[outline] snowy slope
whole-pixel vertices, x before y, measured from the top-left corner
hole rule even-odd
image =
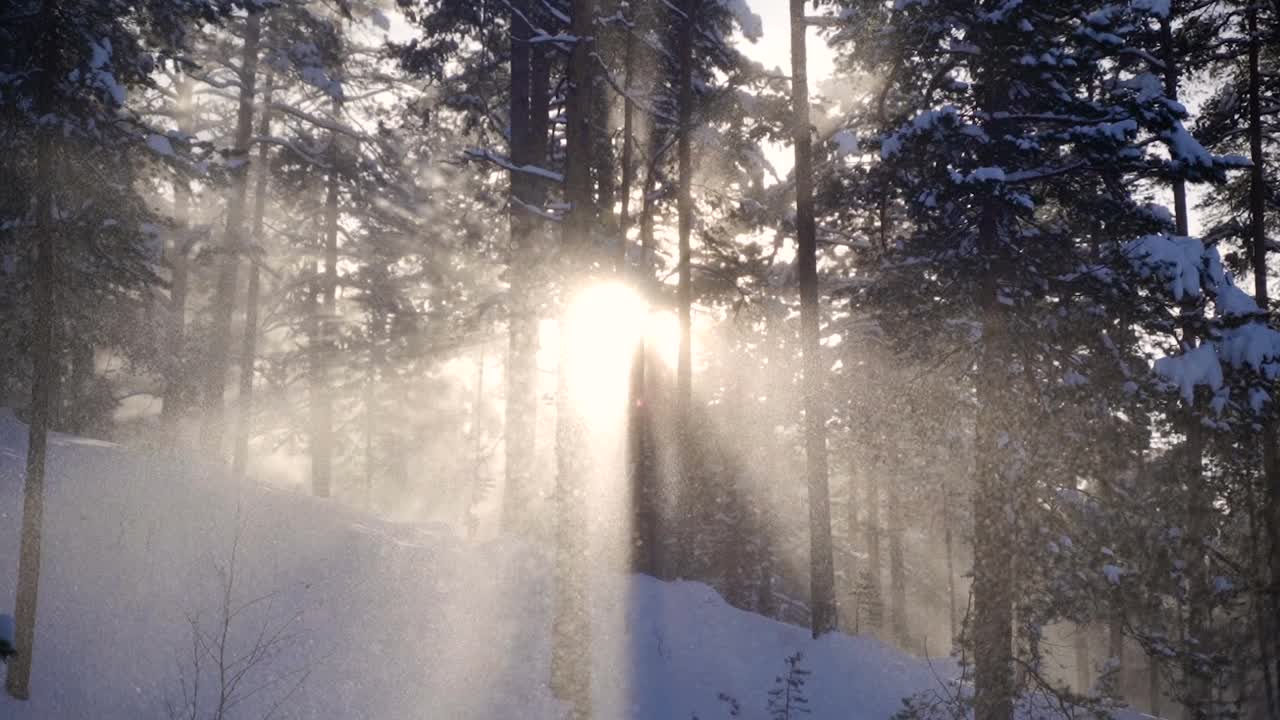
[[[260,627],[287,627],[290,641],[246,678],[244,688],[283,678],[238,707],[232,717],[255,718],[304,676],[277,716],[288,718],[452,718],[548,720],[561,714],[545,685],[549,654],[549,567],[544,553],[512,542],[466,543],[444,529],[389,524],[327,502],[257,486],[238,489],[174,459],[139,455],[106,443],[57,435],[52,446],[32,700],[23,704],[0,696],[0,718],[131,720],[168,717],[164,699],[181,700],[179,677],[190,668],[192,616],[210,630],[219,616],[220,582],[214,563],[226,564],[238,526],[235,604],[273,592],[271,598],[246,609],[230,632],[232,654],[246,650]],[[909,659],[871,639],[836,635],[812,642],[805,630],[730,608],[707,586],[605,574],[596,579],[593,671],[597,717],[669,720],[727,718],[720,692],[737,698],[744,718],[765,718],[766,697],[788,654],[804,651],[813,719],[884,720],[900,707],[902,696],[936,685],[951,665]],[[25,426],[0,409],[0,604],[11,604],[17,559]]]

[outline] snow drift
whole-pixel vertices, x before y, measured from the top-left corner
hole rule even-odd
[[[226,658],[239,660],[267,635],[281,637],[244,674],[230,718],[258,718],[273,707],[280,718],[401,718],[552,719],[563,713],[546,686],[550,649],[550,567],[544,551],[511,541],[465,543],[445,527],[397,526],[326,501],[255,485],[233,486],[204,468],[169,457],[138,454],[108,443],[55,434],[51,448],[32,699],[24,704],[0,696],[0,718],[136,720],[182,714],[194,677],[193,626],[210,638],[218,637],[227,578],[232,578],[229,608],[241,609],[227,631]],[[911,659],[870,638],[833,635],[812,642],[806,630],[731,608],[707,586],[601,573],[594,580],[593,676],[596,717],[665,720],[728,717],[721,692],[738,700],[743,718],[766,718],[767,697],[788,656],[800,650],[811,674],[806,689],[814,719],[884,720],[900,708],[902,697],[937,685],[952,672],[950,662]],[[26,429],[8,410],[0,412],[0,612],[10,611],[16,574]],[[208,711],[219,687],[208,661],[202,663],[201,707]]]

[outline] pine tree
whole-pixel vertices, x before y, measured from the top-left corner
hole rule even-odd
[[[775,681],[775,687],[769,691],[768,706],[770,717],[774,720],[795,720],[801,716],[810,714],[809,702],[804,690],[808,677],[813,673],[801,666],[803,659],[802,653],[798,652],[786,658],[787,671],[786,675],[777,677]]]
[[[1040,377],[1090,358],[1111,359],[1104,347],[1079,351],[1081,339],[1071,332],[1073,318],[1109,317],[1108,327],[1091,339],[1125,336],[1129,324],[1150,326],[1162,311],[1134,302],[1136,282],[1108,283],[1106,272],[1132,277],[1132,257],[1145,255],[1137,239],[1162,227],[1157,217],[1128,195],[1121,177],[1164,169],[1183,177],[1219,177],[1225,166],[1204,152],[1181,127],[1182,108],[1163,96],[1161,84],[1149,72],[1120,60],[1131,48],[1124,34],[1158,21],[1157,13],[1084,2],[1048,8],[985,4],[907,2],[896,5],[867,54],[893,69],[889,92],[913,108],[901,123],[890,118],[878,143],[882,163],[893,173],[892,186],[908,211],[913,233],[884,257],[865,294],[884,331],[897,335],[898,347],[932,355],[939,348],[963,348],[972,360],[977,407],[973,501],[975,713],[980,720],[1011,717],[1014,689],[1011,631],[1019,589],[1010,582],[1021,523],[1013,521],[1027,500],[1018,483],[1044,451],[1029,431],[1042,403]],[[1168,164],[1142,150],[1142,136],[1168,139],[1173,155]],[[1076,231],[1073,220],[1090,216],[1108,219],[1095,239]],[[1126,67],[1118,79],[1107,78],[1102,67]],[[930,307],[948,308],[945,321]],[[917,342],[926,336],[934,350]]]
[[[38,593],[47,438],[62,359],[55,340],[71,308],[58,284],[86,293],[103,292],[116,283],[128,287],[146,286],[157,280],[147,248],[157,220],[133,184],[144,158],[157,157],[161,165],[180,166],[173,143],[132,115],[117,114],[128,102],[128,90],[148,86],[162,64],[175,62],[194,24],[219,17],[231,9],[230,4],[200,3],[131,6],[52,0],[13,7],[0,18],[6,36],[27,38],[0,57],[0,92],[5,116],[16,122],[14,167],[29,167],[32,180],[22,186],[33,212],[20,223],[31,230],[26,252],[31,262],[30,326],[32,379],[22,532],[15,615],[15,658],[7,674],[7,691],[18,699],[28,698]],[[112,262],[81,262],[91,256],[58,240],[65,236],[92,237],[91,248]],[[70,169],[77,157],[99,174],[91,181]],[[83,209],[75,214],[55,213],[55,207]],[[143,26],[153,31],[143,35],[137,31]]]
[[[254,8],[245,18],[240,61],[236,80],[239,93],[236,127],[228,165],[231,173],[231,182],[228,192],[226,228],[218,269],[214,296],[212,300],[213,322],[205,364],[205,379],[202,391],[202,412],[201,446],[211,458],[220,458],[223,451],[225,403],[224,399],[231,351],[231,326],[235,305],[236,278],[244,239],[244,209],[247,201],[249,160],[254,122],[255,100],[263,13]]]
[[[795,151],[797,253],[801,311],[801,344],[805,359],[804,372],[806,471],[810,511],[810,529],[812,632],[815,638],[836,628],[836,605],[828,478],[828,466],[825,425],[827,420],[822,379],[827,374],[821,359],[820,330],[820,301],[818,295],[816,233],[813,203],[813,174],[807,74],[805,0],[791,0],[791,43],[793,122],[793,139]]]

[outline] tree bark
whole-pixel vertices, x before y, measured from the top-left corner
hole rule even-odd
[[[652,473],[650,424],[652,399],[649,395],[649,360],[645,339],[642,335],[635,350],[630,373],[628,427],[628,466],[633,515],[631,568],[635,572],[657,576],[659,572],[657,494]],[[628,233],[633,222],[631,203],[635,180],[635,126],[633,94],[636,76],[635,28],[632,16],[632,26],[625,28],[622,169],[622,177],[619,192],[620,208],[618,229],[619,246],[615,264],[616,271],[621,277],[627,274]],[[648,246],[642,240],[643,254],[633,276],[633,286],[644,298],[649,296],[653,279],[647,260]]]
[[[1185,408],[1181,420],[1185,437],[1184,451],[1187,498],[1188,529],[1185,546],[1190,558],[1187,567],[1188,591],[1185,635],[1203,642],[1204,623],[1207,619],[1207,590],[1203,567],[1204,554],[1202,544],[1206,527],[1208,509],[1205,505],[1209,500],[1205,493],[1203,475],[1203,432],[1194,401],[1191,406]],[[1183,704],[1190,717],[1199,717],[1207,708],[1209,687],[1190,652],[1186,652],[1182,669],[1188,690]],[[1165,67],[1164,80],[1166,96],[1176,101],[1180,91],[1179,53],[1171,30],[1176,8],[1161,23]],[[1180,235],[1189,235],[1189,218],[1185,180],[1176,177],[1172,183],[1175,206],[1175,230]]]
[[[1171,10],[1168,16],[1161,21],[1161,28],[1165,70],[1164,77],[1166,96],[1173,101],[1178,99],[1180,82],[1179,73],[1179,53],[1175,45],[1172,30],[1172,18],[1176,11]],[[1175,178],[1172,183],[1175,208],[1175,229],[1178,235],[1189,235],[1189,220],[1185,179]]]
[[[612,139],[611,116],[611,103],[609,94],[603,91],[604,79],[592,79],[596,86],[592,91],[593,113],[595,118],[593,135],[595,146],[593,150],[593,159],[595,171],[596,205],[598,216],[597,225],[607,236],[617,231],[615,212],[617,197],[617,186],[614,169],[615,158]],[[611,47],[600,47],[597,39],[597,52],[603,55],[613,52]]]
[[[981,313],[983,332],[977,367],[976,394],[978,403],[975,433],[975,472],[973,502],[974,530],[974,596],[975,720],[1010,720],[1013,715],[1012,618],[1013,614],[1012,559],[1012,530],[1009,519],[1013,497],[1004,466],[1005,446],[1011,441],[1010,424],[1004,416],[1019,402],[1009,390],[1011,351],[1005,305],[1000,302],[998,274],[1002,269],[987,272],[979,281],[977,304]],[[978,236],[979,253],[1000,263],[1001,212],[997,200],[988,199],[980,213]],[[1002,110],[1004,105],[997,100],[988,102],[989,111]],[[1003,89],[992,89],[997,96]]]
[[[36,130],[35,222],[33,242],[35,252],[31,292],[32,323],[31,358],[33,372],[24,486],[24,496],[14,617],[16,653],[9,663],[5,688],[13,698],[28,700],[33,657],[40,572],[47,442],[58,363],[53,337],[59,314],[54,290],[56,269],[57,235],[54,228],[55,138],[53,126],[45,124]],[[41,117],[52,112],[52,77],[56,62],[50,3],[43,6],[39,53],[42,77],[35,104]]]
[[[589,570],[584,450],[581,446],[583,425],[571,396],[572,331],[566,311],[561,310],[556,437],[557,476],[556,481],[555,592],[550,686],[555,696],[570,705],[570,720],[583,720],[592,717],[590,656],[591,636],[587,574]],[[571,33],[575,39],[569,63],[569,83],[565,107],[567,149],[565,183],[569,212],[562,225],[566,280],[570,286],[575,275],[586,268],[595,213],[591,183],[592,153],[591,121],[592,105],[591,37],[594,29],[594,0],[573,0]]]
[[[323,244],[324,260],[315,330],[318,334],[312,356],[313,368],[312,386],[313,422],[311,454],[312,458],[312,491],[316,497],[329,497],[332,492],[333,424],[333,400],[329,377],[336,350],[338,230],[340,181],[338,142],[339,134],[333,131],[327,155],[329,168],[327,176],[323,226],[324,230]],[[336,123],[340,119],[341,100],[333,99],[332,115]]]
[[[185,342],[185,325],[191,243],[190,216],[190,185],[186,177],[177,177],[173,184],[174,199],[173,208],[174,230],[168,257],[171,275],[165,343],[170,357],[170,363],[161,413],[161,424],[168,431],[170,444],[176,446],[182,435],[181,419],[187,409],[190,393]],[[193,81],[185,74],[177,80],[176,122],[179,132],[189,135],[192,131],[192,101]]]
[[[801,311],[806,463],[810,528],[811,631],[815,638],[836,628],[836,607],[825,422],[826,410],[823,399],[825,370],[821,361],[820,332],[820,311],[816,259],[816,230],[813,201],[812,135],[807,82],[805,0],[790,0],[793,136],[795,150],[797,257]]]
[[[1087,694],[1092,684],[1093,678],[1090,657],[1087,626],[1082,623],[1075,623],[1074,654],[1075,658],[1077,691],[1081,694]]]
[[[662,149],[661,133],[651,124],[649,128],[649,149],[650,155],[642,188],[641,205],[641,214],[638,222],[641,246],[641,263],[644,274],[647,278],[652,275],[654,266],[655,234],[655,217],[656,209],[654,199],[658,179],[659,154]]]
[[[510,232],[510,288],[504,443],[505,460],[503,526],[509,532],[527,531],[532,494],[536,436],[538,320],[533,298],[534,222],[526,207],[538,204],[529,175],[512,171],[509,188],[513,198],[509,214]],[[539,136],[534,133],[533,89],[533,53],[529,39],[533,32],[527,21],[531,8],[530,0],[516,0],[512,4],[511,73],[511,156],[516,165],[541,163],[540,148],[545,145],[545,133]]]
[[[623,101],[622,176],[619,194],[621,203],[618,226],[619,236],[619,248],[616,263],[617,271],[622,275],[627,265],[627,238],[631,223],[630,205],[634,182],[634,103],[631,96],[634,91],[633,84],[636,76],[635,67],[635,27],[627,27],[624,48],[624,96]]]
[[[240,83],[235,141],[231,156],[240,163],[232,169],[232,181],[228,199],[226,231],[213,300],[213,317],[203,397],[202,447],[211,460],[223,461],[225,393],[230,354],[231,324],[234,311],[239,257],[244,245],[244,211],[247,198],[248,161],[253,128],[254,104],[261,26],[261,12],[250,12],[246,18],[239,76]]]
[[[905,650],[910,650],[910,641],[907,618],[905,564],[903,535],[904,531],[900,494],[897,488],[898,482],[889,483],[887,503],[888,520],[890,594],[890,615],[893,638],[898,647]]]
[[[948,613],[950,638],[953,646],[958,637],[957,612],[956,602],[952,515],[949,509],[951,498],[947,496],[947,503],[943,509],[944,537],[945,565],[947,577],[946,590],[948,597]]]
[[[368,345],[368,365],[366,369],[365,388],[365,507],[371,511],[375,509],[374,495],[375,479],[380,471],[385,473],[389,471],[389,464],[379,461],[378,450],[380,431],[378,420],[381,410],[381,384],[386,362],[388,333],[386,313],[376,305],[370,310],[367,329]],[[394,453],[388,452],[382,457],[389,457]]]
[[[678,349],[676,403],[678,441],[683,446],[688,446],[689,414],[691,408],[692,378],[692,333],[691,237],[693,220],[692,183],[692,125],[694,96],[692,87],[694,30],[700,0],[686,0],[683,4],[684,17],[680,19],[681,29],[679,37],[678,138],[678,267],[677,300],[679,319],[679,345]]]
[[[1268,531],[1269,567],[1270,583],[1263,609],[1258,615],[1261,622],[1258,632],[1261,667],[1270,717],[1278,716],[1275,695],[1276,668],[1273,664],[1280,653],[1280,451],[1276,443],[1277,425],[1273,413],[1267,413],[1259,439],[1262,445],[1263,471],[1265,486],[1265,516],[1263,522]],[[1271,319],[1268,282],[1266,220],[1266,177],[1261,110],[1263,101],[1260,55],[1262,42],[1259,36],[1257,8],[1251,5],[1246,12],[1249,42],[1248,63],[1248,131],[1251,163],[1249,187],[1250,234],[1256,303]]]
[[[868,561],[860,579],[861,591],[859,602],[865,609],[863,613],[870,628],[874,631],[880,631],[883,626],[882,557],[879,480],[881,466],[877,463],[873,462],[866,475],[866,482],[864,502],[866,506],[864,532]]]
[[[476,366],[475,389],[472,405],[471,419],[472,461],[471,491],[463,522],[469,538],[474,540],[479,534],[479,520],[478,507],[483,499],[484,491],[483,454],[484,454],[482,429],[484,421],[483,407],[485,386],[485,375],[486,355],[484,345],[481,344]]]
[[[244,478],[248,457],[248,444],[251,433],[256,356],[259,323],[260,265],[263,260],[263,233],[270,174],[268,146],[264,143],[258,147],[257,171],[251,237],[256,246],[250,250],[249,277],[246,298],[245,323],[241,351],[237,425],[232,467],[233,479],[240,480]],[[271,108],[274,86],[274,76],[269,73],[266,79],[257,134],[262,137],[270,134]]]

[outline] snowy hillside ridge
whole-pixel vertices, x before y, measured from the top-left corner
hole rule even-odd
[[[241,527],[235,596],[244,599],[275,593],[235,639],[247,642],[255,623],[292,623],[294,641],[264,666],[259,682],[304,670],[305,680],[281,707],[279,718],[559,718],[562,708],[545,687],[550,649],[550,566],[545,552],[508,540],[468,544],[444,528],[392,524],[313,498],[256,487],[242,490],[238,523],[236,491],[172,459],[145,456],[108,443],[57,435],[52,445],[32,699],[25,703],[0,698],[0,718],[132,720],[169,717],[163,703],[181,696],[180,670],[190,675],[191,617],[216,620],[219,584],[215,564],[225,565],[236,527]],[[816,720],[885,720],[902,707],[902,697],[936,685],[951,663],[910,658],[871,638],[830,635],[813,642],[807,630],[731,608],[709,587],[694,582],[664,583],[645,576],[599,575],[594,582],[594,700],[599,718],[718,718],[726,715],[721,693],[737,698],[744,718],[766,718],[767,697],[788,656],[801,651],[811,675],[806,690]],[[13,602],[26,428],[7,410],[0,413],[0,598]],[[256,718],[275,698],[247,699],[236,717]],[[290,684],[272,686],[282,695]]]

